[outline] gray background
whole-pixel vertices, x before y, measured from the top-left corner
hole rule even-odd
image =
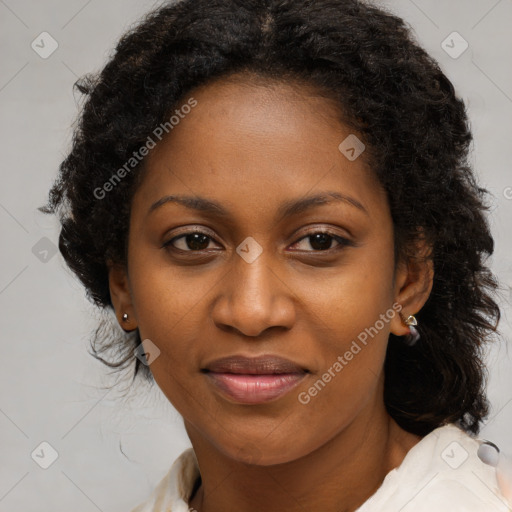
[[[180,417],[156,387],[121,396],[122,388],[114,389],[104,367],[87,354],[89,336],[99,315],[85,298],[83,290],[54,251],[58,233],[55,219],[36,212],[36,207],[42,205],[60,163],[69,148],[78,99],[73,96],[72,85],[79,75],[100,69],[119,36],[155,3],[142,0],[66,0],[0,0],[0,48],[1,160],[0,221],[2,240],[0,275],[0,303],[2,356],[0,360],[0,460],[0,512],[65,511],[127,511],[146,498],[177,455],[189,444]],[[512,53],[512,0],[449,0],[441,3],[430,0],[379,1],[409,21],[421,43],[439,62],[468,106],[475,139],[472,158],[482,184],[494,194],[491,220],[497,248],[490,264],[502,281],[503,337],[489,352],[491,416],[481,435],[497,443],[505,451],[512,454],[512,360],[506,345],[511,338],[512,258],[511,226],[512,216],[512,145],[510,141],[512,104],[512,74],[510,65]],[[469,43],[469,48],[456,59],[446,53],[440,44],[455,30]],[[33,40],[42,47],[40,34],[46,30],[58,43],[58,49],[45,60],[30,47]],[[48,469],[42,469],[31,456],[41,461],[51,453],[39,444],[47,441],[60,455]],[[45,52],[50,48],[50,39],[44,39]],[[461,43],[447,41],[457,51]]]

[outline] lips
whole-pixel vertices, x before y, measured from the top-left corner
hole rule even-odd
[[[254,374],[265,375],[278,374],[301,373],[308,371],[297,364],[289,360],[277,356],[265,355],[256,357],[232,356],[219,359],[207,365],[205,369],[208,371],[219,373],[246,374]]]
[[[264,355],[256,357],[234,356],[222,358],[211,362],[202,369],[211,384],[225,397],[237,403],[250,404],[255,404],[273,401],[285,395],[298,385],[306,376],[308,370],[289,360],[276,356]]]

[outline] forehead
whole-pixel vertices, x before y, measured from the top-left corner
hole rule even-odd
[[[333,100],[327,98],[309,87],[294,83],[251,81],[232,76],[195,89],[183,97],[182,104],[195,100],[196,104],[187,114],[182,113],[178,122],[147,156],[144,179],[136,196],[146,204],[159,199],[164,193],[183,193],[189,195],[214,196],[225,204],[234,206],[243,203],[254,213],[266,210],[274,203],[320,190],[334,190],[354,196],[369,208],[382,208],[383,193],[374,174],[368,166],[364,152],[356,160],[350,161],[339,149],[340,143],[355,135],[342,121],[339,109]]]

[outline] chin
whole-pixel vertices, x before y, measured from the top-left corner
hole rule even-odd
[[[274,443],[254,442],[248,441],[245,443],[237,446],[223,447],[222,451],[228,457],[239,463],[255,466],[269,466],[287,463],[307,455],[302,451],[298,453],[292,450],[286,451],[284,441],[280,442],[276,447]],[[299,443],[293,442],[294,447]]]

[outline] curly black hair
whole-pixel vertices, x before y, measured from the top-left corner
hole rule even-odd
[[[485,214],[487,190],[478,186],[468,158],[472,138],[465,106],[436,61],[420,47],[406,23],[394,14],[359,0],[182,0],[160,6],[122,36],[113,55],[100,73],[80,78],[74,86],[86,96],[69,153],[52,188],[44,212],[58,214],[62,227],[58,244],[64,259],[85,286],[89,298],[104,311],[113,311],[109,289],[107,261],[126,264],[130,203],[144,170],[144,158],[121,176],[106,198],[97,193],[128,162],[195,87],[238,73],[253,79],[308,85],[336,102],[343,122],[358,132],[367,148],[365,155],[387,194],[394,226],[395,259],[415,257],[410,247],[422,236],[432,245],[434,276],[432,292],[418,316],[421,341],[410,348],[391,333],[385,363],[385,402],[388,412],[403,429],[421,436],[448,422],[455,422],[468,432],[478,433],[489,406],[485,393],[486,374],[482,351],[500,321],[500,309],[493,297],[499,282],[484,263],[495,247]],[[133,350],[141,341],[138,332],[109,331],[102,323],[91,341],[93,355],[114,369],[134,367],[132,383],[138,373],[152,380],[150,369],[133,356]],[[114,349],[117,359],[107,360],[100,355]]]

